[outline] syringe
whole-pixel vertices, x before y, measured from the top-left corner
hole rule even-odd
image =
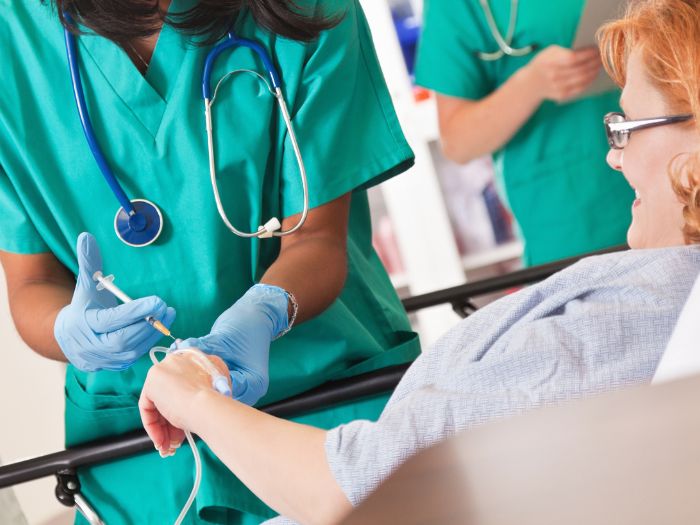
[[[124,303],[132,302],[132,299],[114,284],[114,276],[112,275],[104,276],[101,271],[96,271],[93,276],[93,280],[97,282],[97,288],[99,291],[103,290],[107,290]],[[171,333],[169,329],[161,322],[152,316],[149,316],[144,319],[154,328],[164,335],[171,338],[176,342],[177,340]]]

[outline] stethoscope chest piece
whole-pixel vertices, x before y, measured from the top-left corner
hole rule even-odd
[[[155,204],[145,199],[135,199],[131,201],[133,208],[133,213],[130,214],[120,207],[114,219],[114,225],[115,231],[120,240],[126,244],[133,247],[144,247],[149,245],[156,241],[162,232],[163,222],[163,217],[161,212]]]

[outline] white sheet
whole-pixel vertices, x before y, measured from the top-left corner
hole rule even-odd
[[[655,373],[652,383],[661,383],[700,373],[700,277],[698,277],[683,308],[668,344]]]

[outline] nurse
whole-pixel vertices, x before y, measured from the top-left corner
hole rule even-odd
[[[137,429],[140,425],[137,401],[150,361],[145,353],[161,338],[142,318],[153,315],[181,338],[194,337],[200,348],[223,359],[231,371],[235,397],[248,404],[266,404],[303,392],[325,382],[412,360],[420,348],[391,284],[371,245],[371,227],[365,189],[409,168],[414,159],[399,126],[374,51],[366,21],[357,0],[305,1],[302,9],[288,1],[261,0],[239,3],[180,0],[150,6],[142,2],[20,0],[0,3],[0,41],[8,75],[0,88],[0,257],[7,276],[11,307],[17,328],[30,347],[47,358],[69,362],[66,377],[66,441],[68,446]],[[207,52],[229,32],[262,45],[278,69],[308,176],[310,213],[300,231],[280,239],[245,239],[232,234],[220,218],[212,195],[201,93],[202,70]],[[238,73],[221,85],[213,110],[218,190],[229,220],[241,230],[254,231],[271,217],[280,217],[283,231],[297,225],[305,203],[294,148],[276,100],[257,76]],[[185,453],[164,460],[155,452],[80,471],[83,493],[106,523],[170,523],[175,519],[192,486],[193,459]],[[107,163],[129,198],[144,198],[156,204],[162,213],[163,232],[151,245],[135,249],[115,235],[116,199],[99,170],[84,135],[75,102],[62,21],[75,33],[77,65],[91,123]],[[190,522],[256,523],[274,515],[201,444],[205,475]],[[381,396],[304,415],[297,420],[328,428],[356,418],[376,418],[387,400]],[[241,48],[219,56],[212,75],[214,83],[233,70],[249,69],[266,77],[266,67],[252,50]],[[92,278],[96,270],[115,274],[118,286],[138,301],[121,306],[105,292],[98,291]]]
[[[436,92],[441,137],[445,155],[460,164],[485,154],[493,154],[498,184],[518,224],[525,243],[524,263],[537,264],[624,243],[633,195],[628,185],[607,166],[604,160],[608,146],[600,133],[600,118],[618,103],[619,91],[586,96],[585,92],[600,72],[600,59],[596,48],[570,50],[585,2],[581,0],[558,2],[538,0],[524,2],[484,0],[426,0],[424,12],[424,30],[419,47],[416,77],[419,84]]]

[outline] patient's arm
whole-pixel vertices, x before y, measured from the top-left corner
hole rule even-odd
[[[207,406],[207,410],[198,411],[194,431],[203,438],[221,460],[257,495],[277,511],[301,523],[335,523],[350,510],[350,504],[333,477],[326,459],[324,445],[326,432],[320,429],[279,419],[210,391],[201,397],[201,403]]]
[[[174,354],[152,368],[145,383],[139,405],[144,425],[157,448],[168,450],[171,441],[182,442],[183,436],[181,429],[192,431],[201,437],[234,474],[268,505],[282,514],[304,524],[325,524],[338,522],[350,509],[351,505],[333,477],[326,459],[324,447],[326,431],[276,418],[212,391],[210,377],[186,356]],[[211,358],[214,363],[226,370],[225,364],[216,358]]]

